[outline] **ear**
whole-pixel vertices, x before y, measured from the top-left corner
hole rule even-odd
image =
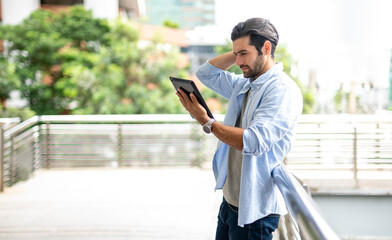
[[[262,53],[265,55],[270,55],[271,53],[272,46],[270,41],[266,40],[262,48]]]

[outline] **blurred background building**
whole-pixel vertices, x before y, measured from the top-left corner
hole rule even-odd
[[[163,25],[165,21],[173,21],[179,24],[180,29],[190,30],[198,26],[215,25],[215,0],[168,0],[164,1],[158,0],[145,0],[145,13],[146,21],[151,24],[156,25]]]
[[[84,5],[85,8],[92,10],[94,17],[103,18],[110,20],[117,18],[119,16],[125,16],[131,18],[135,18],[140,17],[140,13],[141,11],[139,1],[135,0],[20,0],[16,1],[10,0],[1,0],[1,20],[3,24],[17,24],[30,15],[30,13],[40,8],[55,11],[63,10],[70,6],[77,4]]]
[[[3,24],[17,24],[27,17],[31,12],[40,8],[56,11],[64,9],[72,5],[79,4],[83,5],[87,9],[91,9],[95,17],[100,18],[104,18],[110,20],[119,16],[134,19],[142,17],[144,22],[149,24],[161,26],[167,21],[178,23],[179,28],[186,30],[191,30],[196,27],[215,24],[215,0],[171,0],[167,1],[155,0],[20,0],[16,1],[10,0],[1,0],[1,13],[0,18]]]

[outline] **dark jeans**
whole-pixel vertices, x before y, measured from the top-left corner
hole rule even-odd
[[[216,234],[216,240],[272,240],[272,233],[278,227],[280,215],[274,214],[269,215],[254,222],[250,224],[246,224],[243,228],[238,226],[238,208],[227,203],[224,198],[220,208],[218,218],[218,222]]]

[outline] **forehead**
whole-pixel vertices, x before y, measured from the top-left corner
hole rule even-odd
[[[233,52],[238,52],[243,50],[247,50],[250,51],[254,49],[255,50],[257,49],[254,46],[250,45],[250,38],[249,36],[245,36],[240,38],[239,38],[234,41],[233,44]]]

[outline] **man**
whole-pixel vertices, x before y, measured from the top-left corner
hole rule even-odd
[[[182,104],[203,127],[207,133],[211,132],[220,140],[213,161],[213,169],[216,180],[216,189],[223,189],[224,198],[219,211],[216,239],[272,239],[272,232],[278,227],[279,217],[287,213],[283,198],[271,176],[272,170],[281,163],[290,150],[294,134],[293,129],[302,111],[303,102],[301,92],[293,80],[284,73],[282,63],[275,64],[274,54],[279,38],[277,30],[268,20],[260,18],[252,18],[235,26],[231,35],[233,43],[233,51],[218,56],[201,66],[197,73],[198,78],[208,87],[229,100],[225,121],[221,123],[209,118],[205,110],[197,101],[196,97],[192,94],[188,97],[181,89],[177,94]],[[224,71],[234,64],[239,65],[244,75],[237,75]]]

